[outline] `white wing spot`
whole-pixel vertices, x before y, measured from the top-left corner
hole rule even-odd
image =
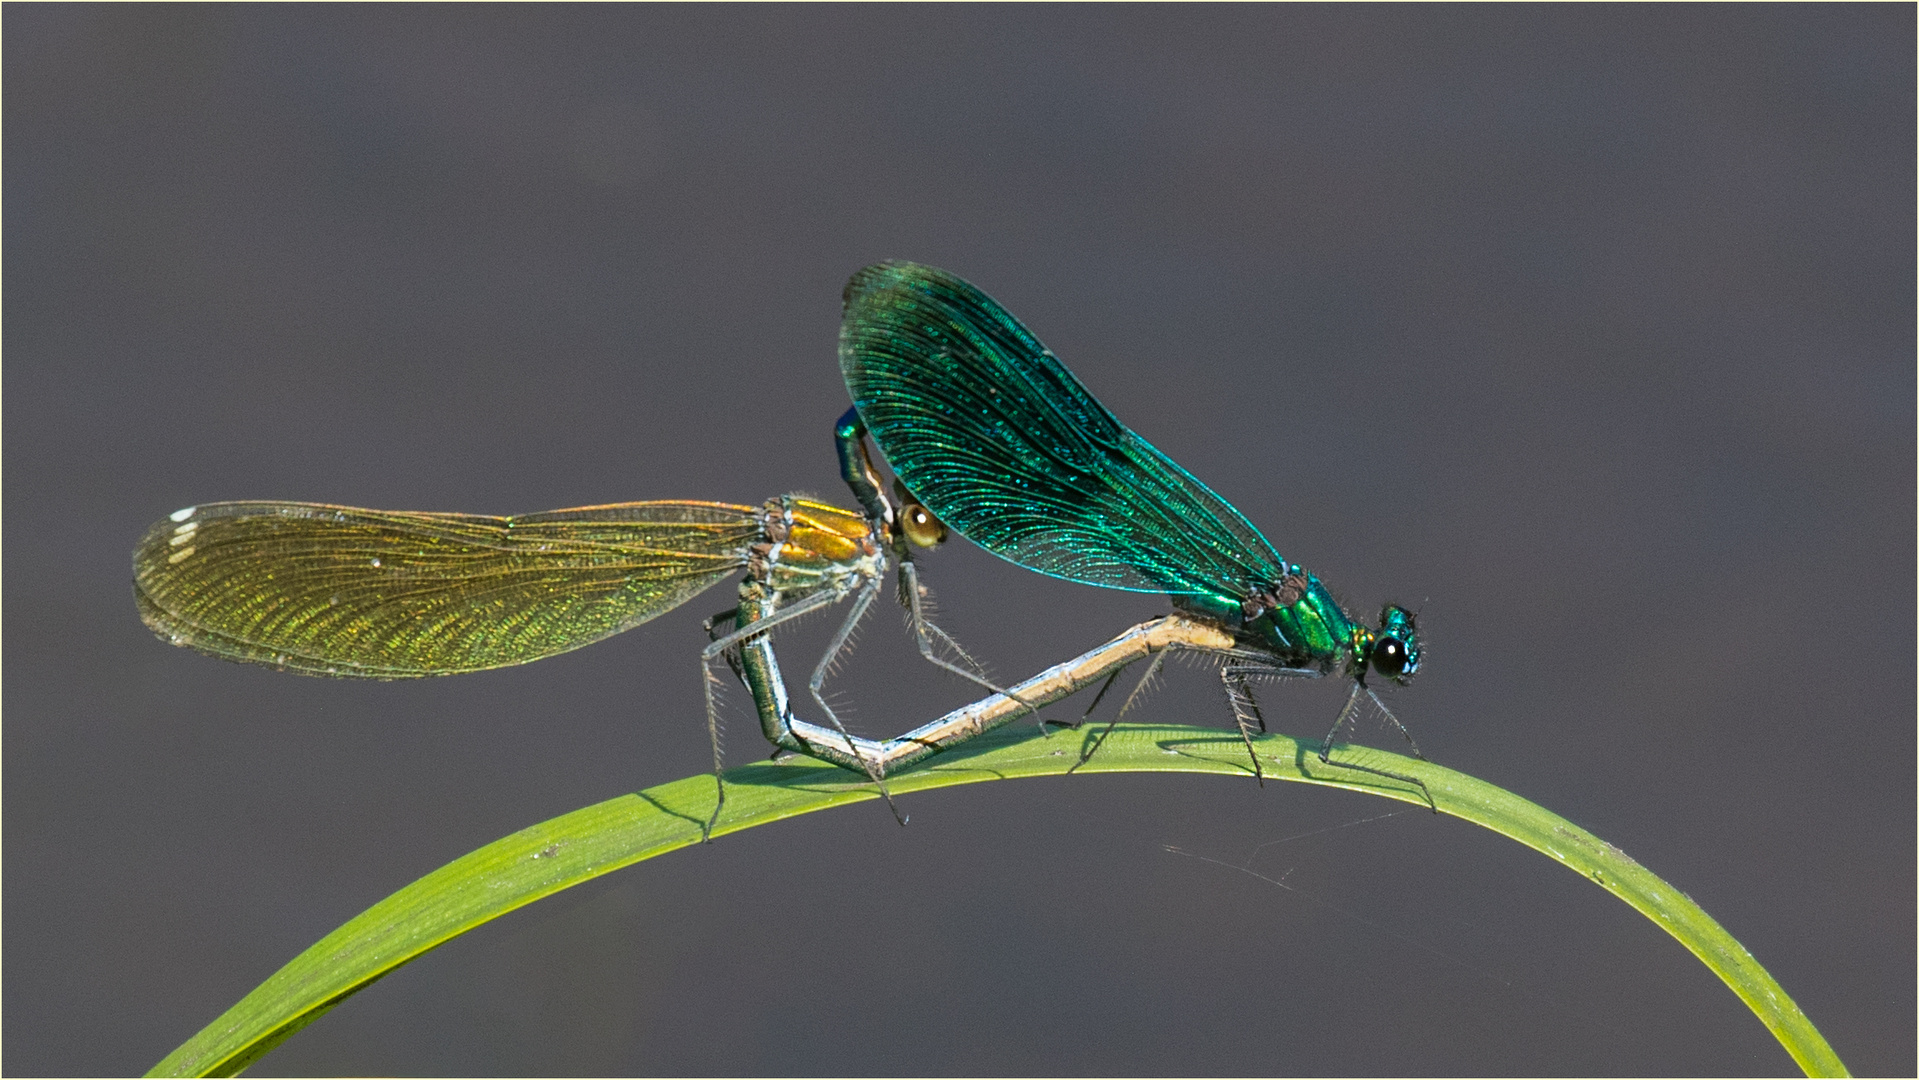
[[[195,513],[197,507],[188,507],[171,513],[168,518],[176,523],[185,521]]]
[[[370,565],[375,568],[381,567],[381,560],[376,557],[370,560]]]
[[[195,521],[177,527],[169,540],[170,545],[177,546],[192,540],[195,532],[199,526],[199,522]]]
[[[196,551],[194,547],[188,546],[170,555],[168,560],[170,564],[177,564],[192,555]]]

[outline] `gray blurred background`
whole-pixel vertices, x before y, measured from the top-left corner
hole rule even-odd
[[[1234,503],[1363,615],[1389,599],[1418,607],[1431,650],[1418,683],[1391,698],[1430,756],[1567,814],[1688,892],[1758,956],[1859,1073],[1914,1072],[1914,10],[1910,7],[1200,8],[6,7],[5,23],[5,1070],[14,1075],[143,1071],[317,938],[409,880],[523,825],[709,768],[695,652],[729,585],[616,640],[522,668],[411,684],[334,683],[222,663],[156,642],[133,612],[128,552],[150,521],[193,502],[262,497],[499,514],[652,497],[751,502],[792,490],[840,501],[829,428],[846,404],[834,357],[840,285],[863,263],[904,257],[956,270],[1005,302],[1122,418]],[[1561,867],[1472,826],[1342,791],[1197,777],[1099,776],[980,785],[910,798],[906,830],[872,803],[763,828],[616,873],[495,922],[400,970],[290,1040],[253,1073],[1761,1074],[1793,1070],[1767,1032],[1717,979],[1653,924]],[[1096,645],[1165,603],[1041,578],[958,542],[923,562],[946,627],[1009,680]],[[870,734],[891,734],[974,696],[916,659],[890,611],[874,618],[832,688]],[[1143,719],[1226,725],[1214,676],[1175,666]],[[1269,690],[1278,729],[1317,738],[1341,702],[1337,685]],[[799,668],[831,628],[818,619],[781,639]],[[765,753],[735,692],[732,760]]]

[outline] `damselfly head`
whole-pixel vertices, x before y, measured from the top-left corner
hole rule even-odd
[[[1382,610],[1379,629],[1370,647],[1368,660],[1374,671],[1404,685],[1417,670],[1420,660],[1420,647],[1413,613],[1396,605],[1389,604]]]

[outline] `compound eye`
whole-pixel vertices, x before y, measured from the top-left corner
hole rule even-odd
[[[945,540],[947,533],[946,526],[921,504],[906,501],[900,509],[899,518],[903,530],[908,540],[918,547],[929,548],[937,545]]]
[[[1396,677],[1405,671],[1407,661],[1407,654],[1404,644],[1397,639],[1389,636],[1378,638],[1371,652],[1371,664],[1379,674],[1390,677]]]

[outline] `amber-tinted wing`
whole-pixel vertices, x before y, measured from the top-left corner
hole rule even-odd
[[[747,547],[762,537],[761,508],[709,502],[658,501],[605,505],[510,517],[370,510],[331,505],[281,502],[227,502],[189,508],[160,521],[147,532],[134,553],[135,597],[143,620],[160,638],[220,657],[315,675],[386,679],[457,673],[522,663],[580,647],[630,628],[682,604],[743,565]]]

